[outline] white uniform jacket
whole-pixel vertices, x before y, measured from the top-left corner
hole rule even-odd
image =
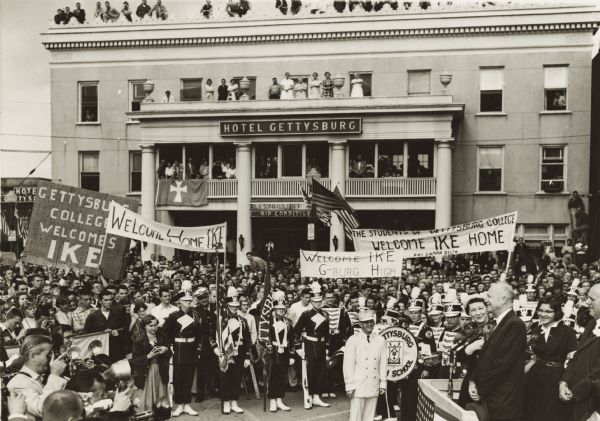
[[[385,340],[382,336],[372,333],[370,336],[370,342],[367,341],[367,335],[361,330],[350,337],[347,341],[345,347],[343,365],[344,378],[346,391],[354,390],[354,397],[361,398],[370,398],[378,396],[379,388],[386,389],[387,363],[387,348]]]

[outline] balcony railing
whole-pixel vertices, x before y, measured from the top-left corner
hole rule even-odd
[[[346,178],[345,183],[345,196],[349,198],[384,198],[433,197],[436,192],[436,178]],[[302,198],[301,188],[307,189],[311,181],[304,178],[291,178],[287,179],[252,179],[252,199],[273,199],[277,198],[294,199]],[[233,199],[237,197],[237,180],[208,180],[208,199]],[[320,181],[326,188],[332,188],[330,179],[321,179]]]
[[[436,178],[349,178],[345,180],[345,196],[349,198],[384,197],[390,198],[399,197],[421,197],[434,196],[436,191]]]

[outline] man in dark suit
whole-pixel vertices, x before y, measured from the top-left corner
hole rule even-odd
[[[600,285],[596,284],[588,292],[590,315],[595,319],[588,323],[584,332],[580,338],[580,345],[570,361],[559,385],[559,395],[562,401],[573,401],[571,420],[576,421],[584,421],[590,419],[593,413],[600,408],[600,396],[599,392],[600,368]]]
[[[476,368],[469,386],[469,394],[474,401],[483,401],[487,406],[491,421],[497,420],[508,421],[520,420],[523,415],[524,397],[523,381],[524,377],[524,365],[526,357],[526,328],[524,322],[512,311],[513,299],[513,288],[507,283],[501,281],[492,285],[488,291],[489,307],[496,320],[496,326],[483,346]]]
[[[112,292],[105,291],[100,294],[100,308],[89,315],[85,322],[83,330],[85,334],[110,330],[109,343],[109,355],[111,362],[115,362],[125,358],[126,354],[127,339],[129,334],[128,328],[130,322],[129,317],[122,308],[114,308],[113,303],[114,298]]]

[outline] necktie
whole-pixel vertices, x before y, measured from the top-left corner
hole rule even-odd
[[[370,335],[367,335],[367,342],[370,343]]]

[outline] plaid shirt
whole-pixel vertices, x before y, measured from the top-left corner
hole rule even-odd
[[[78,307],[72,312],[73,326],[74,332],[77,334],[82,332],[84,327],[85,322],[90,313],[94,310],[90,307],[89,309],[85,310],[79,307]]]

